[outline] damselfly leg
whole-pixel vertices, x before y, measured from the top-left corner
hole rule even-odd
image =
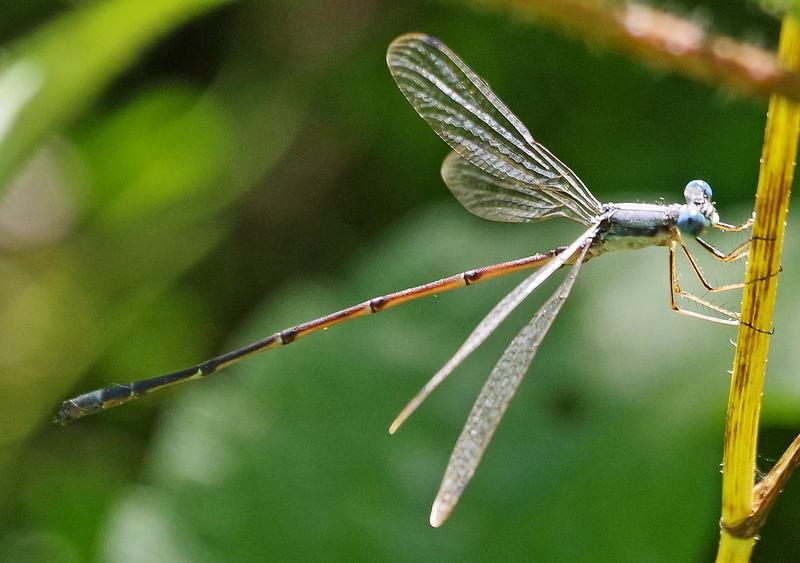
[[[675,243],[680,245],[700,283],[708,291],[714,293],[740,289],[745,286],[743,282],[714,286],[708,281],[696,259],[679,235],[678,240],[670,244],[670,254],[671,306],[673,310],[681,314],[724,324],[733,325],[738,324],[740,317],[739,313],[724,308],[712,303],[706,299],[682,290],[679,283],[675,255]],[[746,256],[750,245],[750,239],[746,240],[726,254],[698,236],[694,236],[695,240],[716,259],[722,262],[728,263],[740,260]],[[680,308],[675,297],[685,298],[722,315],[726,318],[720,318]],[[725,223],[717,222],[713,226],[724,232],[740,232],[750,228],[753,222],[752,217],[745,222],[736,226]]]

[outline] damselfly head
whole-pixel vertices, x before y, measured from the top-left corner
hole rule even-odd
[[[685,186],[684,194],[687,204],[693,204],[700,207],[707,202],[711,202],[713,196],[713,192],[709,184],[702,180],[692,180]]]
[[[691,236],[697,236],[706,228],[717,223],[719,218],[712,200],[713,192],[709,184],[701,180],[692,180],[685,186],[684,195],[687,203],[681,207],[676,225],[682,233]]]
[[[697,207],[692,204],[688,204],[682,207],[677,220],[677,226],[682,233],[689,236],[698,236],[706,227],[710,226],[710,221],[701,213]]]

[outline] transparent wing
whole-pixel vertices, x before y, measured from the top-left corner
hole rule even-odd
[[[444,161],[440,172],[446,184],[455,197],[467,210],[484,219],[507,222],[529,222],[557,216],[573,217],[565,211],[570,203],[568,197],[556,192],[546,192],[530,188],[510,178],[502,178],[486,172],[463,158],[457,152],[451,152]],[[562,205],[554,205],[554,199],[561,199]]]
[[[497,363],[480,392],[474,404],[449,460],[442,483],[433,504],[430,520],[431,526],[438,527],[447,519],[473,475],[503,415],[532,361],[541,343],[570,292],[589,246],[586,245],[564,281],[533,318],[516,336]]]
[[[533,203],[527,209],[528,215],[525,220],[532,221],[557,216],[565,216],[590,226],[601,211],[601,205],[574,173],[534,139],[522,123],[472,70],[454,53],[436,38],[420,34],[408,34],[395,39],[389,47],[387,54],[387,64],[400,89],[415,109],[442,138],[461,156],[484,174],[460,175],[458,169],[452,172],[455,182],[467,189],[471,185],[486,195],[493,193],[503,195],[512,192],[520,199],[530,198]],[[521,221],[520,206],[515,206],[507,216],[499,212],[491,219],[508,220],[500,217],[514,217],[513,221]],[[484,198],[480,208],[467,208],[481,216],[492,215],[477,211],[491,204]],[[508,198],[497,197],[494,204],[502,208]]]
[[[446,363],[425,385],[418,393],[403,409],[390,426],[389,432],[394,433],[419,406],[449,375],[457,366],[486,340],[506,317],[532,292],[570,259],[581,247],[588,248],[598,229],[598,223],[588,229],[569,246],[544,266],[527,278],[498,303],[483,319],[453,356]]]

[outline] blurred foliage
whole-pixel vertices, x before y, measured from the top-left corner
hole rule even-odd
[[[6,181],[22,159],[26,158],[47,134],[85,108],[114,75],[123,70],[140,51],[157,37],[192,16],[225,0],[166,0],[161,2],[143,3],[132,0],[110,0],[105,2],[97,2],[54,19],[47,25],[21,39],[5,54],[0,75],[0,181]]]
[[[542,295],[532,298],[391,440],[385,431],[392,417],[515,280],[502,280],[407,306],[325,332],[243,364],[219,379],[168,392],[63,428],[49,426],[57,402],[72,393],[177,369],[273,331],[377,295],[465,269],[566,244],[580,229],[561,221],[529,226],[488,224],[461,210],[440,183],[437,170],[447,149],[405,103],[384,66],[385,47],[400,33],[422,29],[443,39],[486,79],[540,140],[572,167],[602,201],[678,200],[686,180],[703,177],[712,183],[723,219],[736,223],[750,213],[767,104],[718,92],[498,14],[467,9],[458,3],[353,1],[237,2],[204,13],[215,2],[164,2],[159,16],[156,3],[40,1],[3,10],[4,62],[41,52],[47,67],[76,73],[69,92],[54,90],[41,114],[15,122],[22,149],[2,153],[6,182],[0,207],[0,359],[2,363],[0,561],[162,560],[472,560],[693,561],[710,558],[716,547],[722,431],[734,331],[670,314],[664,250],[607,256],[586,266],[462,503],[442,530],[429,529],[426,515],[453,444],[483,377]],[[791,266],[800,252],[790,227],[765,399],[762,451],[765,469],[795,434],[800,420],[797,346],[798,276]],[[772,46],[779,26],[751,2],[669,5],[704,15],[717,30]],[[759,561],[791,561],[798,548],[800,489],[792,482],[774,510],[755,553]],[[110,17],[102,28],[80,24],[95,9]],[[740,276],[709,266],[712,276]]]
[[[758,0],[758,3],[764,10],[772,12],[778,16],[791,10],[796,14],[800,13],[800,2],[797,0]]]

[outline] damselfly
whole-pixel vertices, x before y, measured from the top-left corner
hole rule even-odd
[[[449,515],[472,476],[494,432],[543,339],[572,288],[582,263],[611,250],[636,249],[657,245],[667,247],[669,255],[671,308],[680,313],[725,324],[738,325],[739,315],[680,289],[676,268],[677,248],[684,252],[703,286],[711,293],[741,287],[740,283],[714,287],[706,280],[682,237],[691,237],[719,260],[730,262],[747,255],[747,240],[726,255],[698,236],[710,226],[723,231],[740,231],[750,227],[751,221],[735,226],[720,222],[712,200],[712,190],[705,181],[694,180],[685,185],[685,204],[600,203],[571,170],[532,137],[524,125],[461,59],[437,39],[419,33],[401,36],[388,47],[387,64],[402,93],[431,127],[454,151],[445,159],[440,173],[454,196],[470,212],[492,221],[529,222],[564,216],[587,227],[572,244],[509,262],[490,265],[382,296],[278,332],[242,348],[179,371],[127,384],[116,384],[64,401],[54,420],[62,424],[172,385],[204,378],[255,353],[286,344],[317,331],[348,320],[378,312],[411,300],[455,289],[530,268],[540,267],[491,310],[457,351],[400,413],[389,429],[393,433],[421,403],[534,290],[563,265],[571,265],[565,279],[505,350],[480,392],[453,451],[431,513],[430,524],[438,527]],[[679,307],[681,297],[709,309],[704,313]]]

